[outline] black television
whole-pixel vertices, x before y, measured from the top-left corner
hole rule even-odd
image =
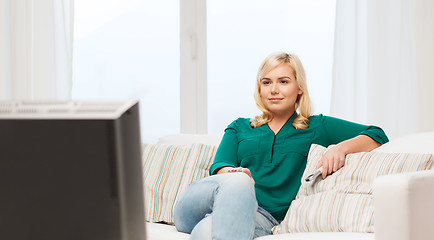
[[[139,115],[138,101],[98,102],[72,101],[13,101],[0,103],[0,238],[11,240],[139,240],[145,239],[145,229]]]

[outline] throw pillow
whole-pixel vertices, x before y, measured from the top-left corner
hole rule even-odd
[[[327,149],[319,145],[313,144],[310,149],[306,168],[303,175],[301,186],[295,200],[291,204],[286,216],[282,222],[275,230],[276,233],[297,232],[373,232],[373,204],[372,200],[373,182],[375,178],[382,175],[416,171],[430,169],[434,160],[433,154],[425,154],[388,153],[374,152],[367,152],[351,154],[347,155],[344,167],[326,178],[313,182],[305,182],[304,179],[314,171],[320,159]]]
[[[208,170],[213,161],[217,147],[213,146],[200,144],[184,145],[156,144],[148,144],[144,146],[143,155],[143,171],[145,199],[145,220],[151,222],[163,222],[173,224],[173,212],[175,204],[178,199],[181,192],[192,182],[208,176]]]

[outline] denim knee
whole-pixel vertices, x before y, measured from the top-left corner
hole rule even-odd
[[[194,228],[191,233],[191,235],[190,240],[212,240],[212,215],[208,215],[198,223]]]
[[[199,222],[209,214],[213,216],[212,220],[218,225],[215,226],[222,226],[223,228],[213,229],[213,235],[221,236],[225,239],[237,239],[235,235],[234,238],[225,235],[229,234],[233,235],[235,234],[227,232],[230,228],[243,229],[247,229],[243,231],[248,235],[253,234],[254,228],[254,216],[257,209],[257,203],[252,179],[245,173],[237,172],[239,173],[229,173],[210,176],[192,184],[183,192],[175,208],[174,217],[176,227],[178,231],[189,233],[196,231],[200,235],[205,233],[209,227],[209,222],[206,228],[200,227],[194,231],[195,225],[201,225]]]
[[[203,179],[189,185],[182,193],[175,206],[174,211],[174,222],[176,227],[178,231],[187,233],[191,233],[196,224],[203,219],[206,215],[211,213],[212,211],[214,200],[214,193],[217,186],[215,183],[207,181],[207,179]]]
[[[241,172],[238,172],[234,173],[230,173],[224,174],[225,179],[225,183],[230,187],[242,190],[253,190],[254,188],[253,180],[250,177],[250,176],[245,173]]]

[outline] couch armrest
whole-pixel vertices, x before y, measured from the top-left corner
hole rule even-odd
[[[434,170],[423,171],[383,176],[378,178],[374,182],[374,214],[375,240],[425,240],[434,238],[434,228],[432,225],[434,222]]]

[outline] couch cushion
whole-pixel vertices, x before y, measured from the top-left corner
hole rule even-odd
[[[292,233],[272,235],[256,238],[254,240],[374,240],[374,234],[370,233],[360,233],[326,232],[320,233]],[[146,223],[147,240],[166,240],[170,239],[177,240],[186,240],[190,239],[190,235],[183,233],[177,232],[176,228],[173,226],[165,224],[153,223]]]
[[[175,204],[181,192],[192,182],[202,178],[208,176],[208,170],[213,161],[215,153],[217,147],[202,144],[182,145],[160,144],[147,144],[144,148],[142,160],[143,162],[143,171],[145,199],[145,220],[151,222],[160,222],[173,223],[173,211]]]
[[[374,240],[374,233],[367,233],[333,232],[311,232],[309,233],[290,233],[273,235],[256,238],[254,240]]]
[[[186,240],[190,239],[190,235],[185,233],[178,232],[174,226],[165,224],[155,223],[146,223],[146,236],[147,236],[146,240]]]
[[[419,154],[389,153],[375,152],[348,154],[345,162],[345,166],[325,179],[312,182],[305,182],[304,179],[314,171],[326,148],[313,144],[309,152],[307,165],[302,180],[302,184],[296,198],[292,203],[284,220],[275,231],[282,233],[288,232],[373,232],[373,204],[372,200],[373,184],[374,179],[379,176],[396,173],[417,171],[428,169],[433,165],[434,157],[430,154]]]

